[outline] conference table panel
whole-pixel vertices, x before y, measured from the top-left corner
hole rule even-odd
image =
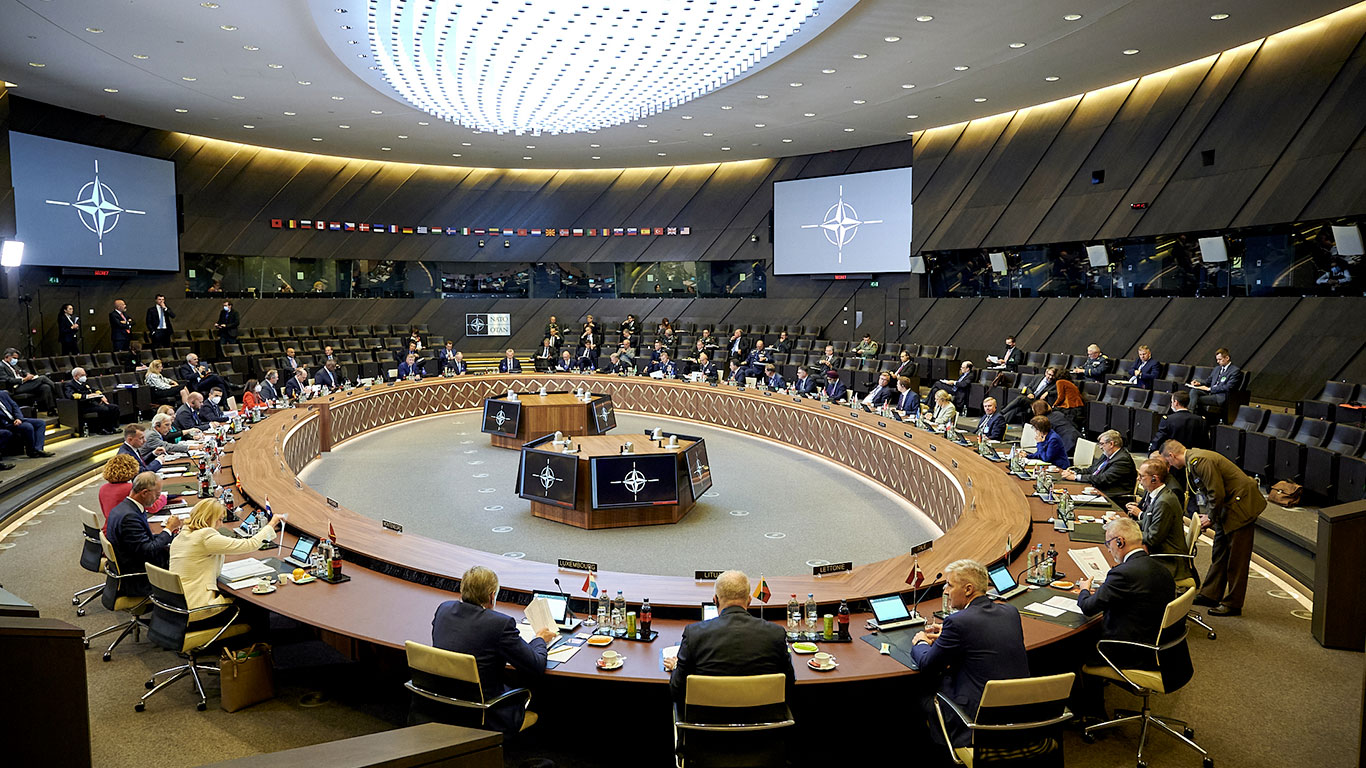
[[[326,449],[324,434],[336,444],[375,428],[407,420],[479,408],[485,398],[503,396],[511,387],[524,391],[585,388],[596,394],[610,394],[619,410],[708,424],[779,442],[843,465],[900,495],[945,531],[931,550],[920,555],[922,568],[933,574],[962,556],[993,563],[1005,554],[1007,539],[1017,546],[1026,539],[1031,513],[1017,481],[970,449],[895,421],[844,407],[772,393],[636,377],[525,375],[463,376],[374,386],[333,394],[275,414],[233,444],[233,470],[245,493],[252,499],[270,498],[275,510],[289,513],[289,526],[323,536],[331,523],[344,550],[356,560],[432,583],[453,581],[476,563],[498,570],[504,588],[522,593],[547,588],[564,573],[553,564],[510,559],[455,544],[384,530],[377,521],[328,503],[323,495],[299,482],[295,474]],[[768,577],[770,588],[777,594],[814,592],[853,600],[909,588],[903,582],[913,563],[909,554],[855,566],[853,572],[823,576],[792,574]],[[711,597],[712,585],[691,578],[603,571],[598,576],[660,606],[693,606]]]

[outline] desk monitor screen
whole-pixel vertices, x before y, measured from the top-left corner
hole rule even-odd
[[[678,473],[676,456],[672,454],[643,454],[590,458],[592,484],[592,508],[597,509],[677,504],[678,500]]]
[[[702,604],[703,617],[703,621],[717,618],[719,614],[716,603],[707,602]]]
[[[515,438],[517,434],[520,416],[521,404],[502,400],[486,399],[484,405],[482,432]]]
[[[553,593],[533,592],[533,599],[540,598],[545,600],[548,606],[551,618],[557,624],[563,624],[565,621],[567,605],[567,600],[565,596]]]
[[[609,395],[594,403],[593,410],[594,422],[597,434],[604,434],[617,426],[614,405]]]
[[[573,454],[558,454],[545,451],[523,450],[521,458],[518,495],[522,498],[572,509],[576,504],[578,457]]]
[[[689,476],[693,498],[697,500],[708,490],[712,487],[712,479],[706,446],[704,440],[700,440],[683,451],[683,455]]]
[[[301,533],[298,538],[290,556],[295,561],[307,563],[318,543],[318,539],[308,534]]]
[[[1003,565],[995,565],[988,569],[988,575],[996,592],[1003,595],[1016,588],[1017,584],[1009,569]]]
[[[909,618],[910,614],[900,594],[892,594],[871,598],[869,602],[878,624],[887,624]]]

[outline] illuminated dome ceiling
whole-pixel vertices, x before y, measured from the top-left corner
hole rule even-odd
[[[1141,76],[1253,41],[1346,7],[1341,0],[721,0],[275,0],[120,0],[0,0],[0,75],[15,95],[146,126],[271,147],[378,160],[515,168],[604,168],[702,163],[804,154],[897,141],[916,131],[1043,103]]]

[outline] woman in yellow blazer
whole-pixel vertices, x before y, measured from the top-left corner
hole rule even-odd
[[[933,426],[940,430],[946,429],[953,429],[956,425],[957,412],[952,402],[952,397],[946,390],[935,390],[935,404],[932,417]]]
[[[192,609],[213,604],[230,604],[230,598],[217,592],[217,580],[226,554],[255,552],[263,543],[274,540],[277,526],[283,525],[283,518],[278,516],[270,523],[265,525],[252,537],[243,539],[234,538],[219,531],[225,512],[224,504],[214,499],[206,499],[196,504],[182,529],[172,542],[170,550],[169,570],[180,576],[188,608]]]

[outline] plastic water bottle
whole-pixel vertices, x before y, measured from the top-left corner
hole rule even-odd
[[[787,636],[789,640],[796,640],[799,636],[799,630],[802,620],[802,608],[800,603],[798,602],[796,593],[792,593],[787,606]]]
[[[613,602],[612,617],[612,626],[619,634],[624,633],[625,627],[626,601],[621,590],[618,590],[615,598]]]
[[[818,620],[818,607],[813,594],[809,592],[805,607],[805,621],[804,621],[806,633],[809,638],[814,639],[816,634],[816,628]]]

